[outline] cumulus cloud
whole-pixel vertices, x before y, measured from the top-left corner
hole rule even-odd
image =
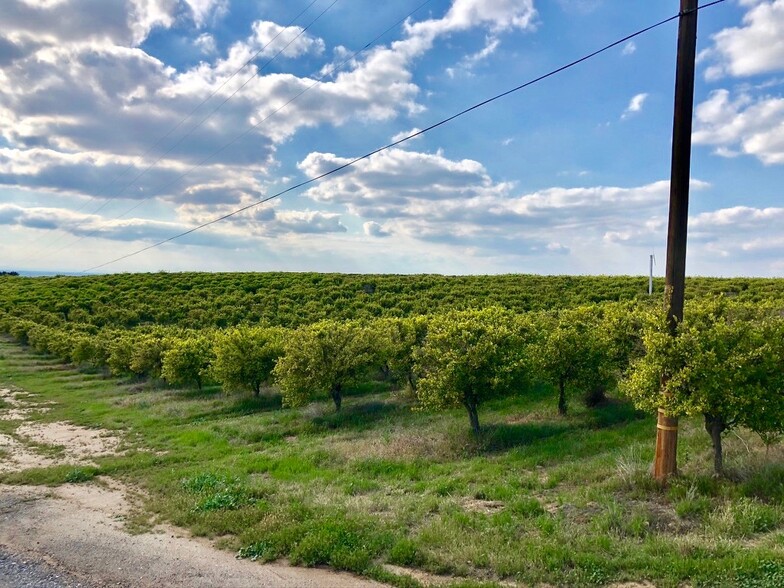
[[[715,80],[726,76],[741,77],[774,72],[784,70],[784,38],[781,33],[784,28],[784,0],[741,0],[741,5],[748,7],[748,11],[744,16],[742,26],[727,28],[712,36],[713,45],[700,55],[701,59],[714,62],[705,71],[705,77],[709,80]]]
[[[403,131],[394,135],[391,139],[391,142],[394,143],[421,132],[421,130],[417,126],[407,131]],[[421,138],[423,135],[419,135],[409,140],[410,141],[415,141]]]
[[[387,230],[380,224],[374,221],[368,221],[363,224],[363,228],[365,235],[373,237],[387,237],[391,235],[391,232]]]
[[[446,15],[441,18],[406,24],[406,29],[411,37],[418,37],[431,41],[437,37],[479,26],[487,26],[494,32],[516,29],[524,30],[533,28],[535,24],[536,11],[533,4],[533,0],[455,0]]]
[[[734,97],[727,89],[714,91],[706,101],[698,105],[695,111],[695,127],[693,138],[695,144],[714,146],[718,155],[728,157],[744,154],[753,156],[768,165],[784,163],[784,98],[772,96],[755,97],[746,93],[741,93]]]
[[[273,208],[259,209],[252,217],[256,221],[255,226],[257,234],[270,235],[285,233],[310,234],[343,233],[348,231],[341,221],[339,214],[307,210],[277,210]]]
[[[211,59],[184,70],[176,70],[138,47],[155,27],[172,27],[184,18],[199,28],[226,9],[226,0],[69,0],[41,2],[5,0],[0,45],[0,184],[93,197],[164,198],[181,208],[187,203],[207,209],[257,198],[263,191],[261,184],[274,168],[278,145],[306,127],[388,119],[402,112],[420,112],[412,69],[417,59],[430,49],[437,38],[476,27],[491,31],[485,54],[494,51],[494,36],[505,29],[531,30],[536,14],[531,0],[456,0],[442,18],[406,23],[401,40],[371,50],[321,84],[316,77],[262,71],[263,60],[281,53],[281,57],[322,56],[326,42],[297,27],[284,27],[268,20],[251,23],[251,34],[217,56],[214,36],[200,32],[194,43]],[[260,58],[233,79],[229,78],[258,51]],[[133,186],[122,190],[125,181],[134,178]],[[156,143],[171,128],[177,131]],[[206,105],[199,105],[212,94],[216,94]],[[184,113],[195,113],[183,122]],[[230,141],[230,147],[215,152]],[[225,102],[242,85],[242,90]]]
[[[204,25],[209,18],[217,18],[225,14],[228,9],[228,0],[184,0],[190,10],[193,19],[196,25],[200,27]]]
[[[628,56],[634,54],[636,51],[637,47],[634,41],[629,41],[623,46],[622,53],[623,56]]]
[[[211,55],[217,52],[217,47],[216,42],[214,36],[208,33],[202,33],[196,39],[194,43],[201,51],[203,53],[207,55]]]
[[[87,214],[54,207],[25,207],[13,204],[0,204],[0,225],[36,229],[58,229],[73,237],[101,239],[111,241],[133,241],[152,242],[162,240],[189,229],[192,225],[184,219],[178,222],[132,218],[105,218],[96,214]],[[278,210],[272,206],[239,216],[209,232],[198,232],[187,237],[187,243],[226,248],[248,246],[260,239],[291,235],[304,235],[338,233],[344,233],[348,230],[342,223],[338,214],[319,211]]]
[[[428,153],[390,149],[358,163],[346,170],[323,180],[306,192],[306,196],[317,202],[343,205],[349,213],[364,220],[365,234],[380,237],[380,231],[423,241],[475,247],[480,251],[490,249],[512,249],[519,252],[567,253],[579,248],[573,241],[575,236],[596,243],[615,243],[637,239],[637,245],[649,246],[654,235],[650,223],[665,218],[670,183],[662,181],[631,188],[605,186],[573,188],[555,187],[534,192],[518,194],[513,184],[494,181],[481,163],[471,160],[451,160],[442,153]],[[351,160],[326,153],[311,153],[299,165],[307,175],[319,175]],[[693,189],[706,189],[707,183],[693,180]]]
[[[626,119],[633,115],[642,111],[645,102],[649,95],[648,93],[639,93],[632,97],[627,107],[621,116],[621,119]]]
[[[753,260],[767,259],[780,262],[784,253],[784,239],[779,228],[784,220],[784,208],[760,208],[744,206],[737,206],[718,210],[700,213],[690,219],[690,226],[695,240],[703,243],[706,252],[724,258],[734,258],[738,260]]]

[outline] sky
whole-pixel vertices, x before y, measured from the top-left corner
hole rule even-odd
[[[61,272],[204,271],[312,271],[469,274],[647,274],[650,254],[656,255],[656,275],[664,275],[677,23],[671,22],[581,64],[312,183],[161,246],[106,264],[330,171],[678,12],[678,0],[429,0],[1,0],[0,13],[0,269]],[[687,275],[782,277],[784,264],[784,0],[730,0],[699,12]]]

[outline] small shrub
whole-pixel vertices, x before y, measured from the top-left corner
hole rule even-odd
[[[670,496],[676,499],[674,509],[678,517],[684,519],[701,518],[709,512],[711,507],[711,500],[707,497],[700,495],[698,488],[695,484],[690,484],[687,489],[684,485],[674,486],[670,489]]]
[[[784,586],[784,564],[780,561],[764,560],[753,566],[752,570],[739,572],[737,579],[737,585],[741,588],[772,588]]]
[[[239,481],[235,478],[213,473],[203,473],[181,480],[181,485],[186,492],[201,495],[194,508],[198,512],[206,512],[220,510],[235,510],[254,501],[254,497],[245,489],[239,486]]]
[[[705,515],[710,510],[711,504],[710,500],[705,497],[698,497],[694,498],[686,498],[676,503],[674,509],[678,517],[685,519],[699,518]]]
[[[644,458],[639,445],[633,445],[618,457],[616,464],[616,470],[623,485],[627,487],[632,487],[637,485],[641,478],[648,476],[650,465]]]
[[[278,552],[274,545],[268,541],[260,541],[239,549],[237,553],[237,558],[244,559],[249,559],[252,561],[260,560],[264,562],[272,561],[277,558]]]
[[[527,518],[531,518],[539,516],[545,513],[544,509],[536,498],[530,497],[532,498],[525,498],[513,501],[509,505],[509,510],[516,515]]]

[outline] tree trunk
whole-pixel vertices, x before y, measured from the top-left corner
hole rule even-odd
[[[478,416],[478,407],[476,402],[467,401],[465,405],[467,409],[472,430],[475,435],[480,435],[480,426]]]
[[[723,418],[707,414],[705,414],[705,428],[711,437],[714,451],[714,471],[716,475],[722,475],[723,471],[723,461],[722,434],[726,428],[726,424]]]
[[[254,391],[254,397],[259,397],[260,395],[260,389],[261,385],[260,383],[256,383],[255,385],[254,383],[253,393]]]
[[[333,400],[336,408],[336,412],[339,412],[341,409],[342,399],[341,388],[342,388],[341,384],[336,384],[332,389],[330,393]]]
[[[607,399],[605,390],[603,386],[599,385],[593,388],[586,394],[585,399],[585,404],[587,408],[594,408],[606,402]]]
[[[559,415],[564,416],[567,414],[567,406],[565,394],[565,383],[564,379],[559,379],[559,390],[558,411]]]

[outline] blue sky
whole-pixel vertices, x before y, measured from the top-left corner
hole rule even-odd
[[[0,8],[0,250],[4,269],[81,271],[122,256],[322,173],[677,12],[678,2],[587,0],[404,0],[382,3],[365,0],[4,0]],[[672,22],[583,64],[356,165],[346,171],[169,244],[104,267],[100,271],[273,270],[420,273],[644,274],[652,251],[663,274],[677,22]],[[784,206],[784,0],[731,0],[700,12],[688,274],[781,276],[784,272]],[[361,49],[392,26],[371,48]]]

